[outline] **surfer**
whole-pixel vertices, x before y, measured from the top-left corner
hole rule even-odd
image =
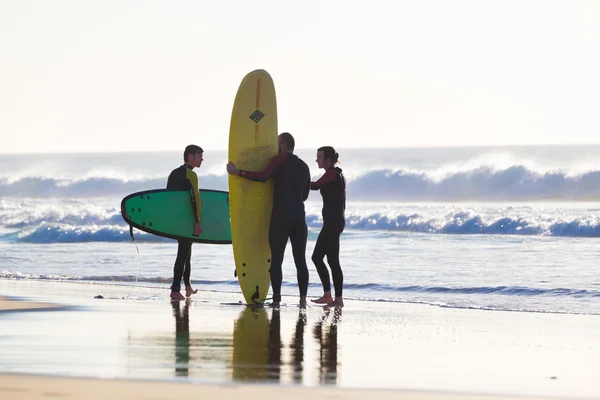
[[[319,168],[324,169],[325,173],[319,180],[311,183],[311,190],[320,190],[323,200],[322,216],[323,220],[323,226],[316,242],[312,256],[312,260],[315,265],[323,286],[324,294],[321,298],[312,301],[318,304],[326,304],[337,307],[343,307],[342,291],[343,287],[343,275],[339,259],[340,236],[345,227],[346,181],[342,173],[342,169],[336,166],[339,156],[332,146],[318,148],[316,161]],[[329,272],[324,261],[325,256],[327,257],[335,290],[335,301],[332,297]]]
[[[306,307],[306,299],[308,287],[309,275],[306,260],[307,227],[306,223],[304,202],[307,198],[310,191],[310,173],[307,164],[294,154],[295,141],[291,133],[283,132],[278,137],[279,154],[273,158],[263,171],[249,171],[238,169],[234,163],[230,162],[226,166],[228,173],[259,182],[265,182],[273,178],[273,205],[269,229],[269,243],[271,251],[270,279],[273,292],[273,306],[279,306],[281,301],[282,265],[288,238],[291,242],[293,255],[296,268],[300,295],[300,307]]]
[[[184,164],[172,171],[168,178],[167,189],[172,190],[189,190],[192,203],[196,219],[193,234],[196,237],[202,233],[201,220],[201,203],[198,184],[198,178],[193,169],[201,166],[203,159],[203,149],[195,145],[188,145],[183,152]],[[171,290],[170,298],[174,300],[185,300],[185,298],[181,293],[181,280],[184,280],[186,291],[186,298],[198,292],[192,288],[190,280],[191,268],[191,256],[192,240],[179,239],[176,259],[174,265],[173,279]]]

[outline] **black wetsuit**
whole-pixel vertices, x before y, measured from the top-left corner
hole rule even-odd
[[[168,178],[167,187],[168,190],[189,190],[197,223],[201,221],[201,204],[198,187],[198,177],[191,167],[185,164],[171,171]],[[172,292],[179,292],[181,288],[182,277],[186,286],[190,286],[191,262],[191,254],[192,240],[178,239],[178,249],[174,267],[173,283],[171,288]]]
[[[264,182],[271,178],[273,179],[273,207],[270,221],[269,238],[271,253],[271,261],[270,274],[274,302],[279,302],[281,298],[282,270],[282,265],[285,249],[289,238],[291,242],[293,255],[297,273],[300,296],[307,296],[309,275],[306,260],[307,227],[306,223],[304,202],[307,198],[310,191],[310,172],[306,163],[293,154],[285,152],[273,158],[265,170],[258,172],[240,170],[240,176],[256,181]]]
[[[316,182],[311,183],[311,189],[316,190],[320,190],[323,200],[323,207],[322,211],[323,221],[323,226],[318,238],[313,252],[312,259],[316,267],[325,292],[331,291],[329,273],[323,260],[326,255],[330,267],[334,285],[336,297],[342,297],[343,281],[343,275],[339,260],[339,242],[340,236],[345,227],[346,182],[344,177],[340,168],[329,168],[322,177]]]

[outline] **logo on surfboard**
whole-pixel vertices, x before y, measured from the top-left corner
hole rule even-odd
[[[258,123],[265,115],[264,113],[257,109],[248,117],[256,123]]]

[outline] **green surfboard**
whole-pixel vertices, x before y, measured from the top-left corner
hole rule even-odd
[[[189,191],[178,191],[161,189],[138,192],[128,195],[121,201],[121,212],[124,219],[129,225],[146,232],[159,236],[175,239],[188,239],[194,242],[218,244],[232,244],[229,208],[229,196],[227,191],[200,189],[200,195],[202,206],[202,226],[203,232],[198,236],[192,235],[195,223],[195,217]]]

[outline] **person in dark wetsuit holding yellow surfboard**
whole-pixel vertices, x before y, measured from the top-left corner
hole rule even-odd
[[[185,148],[183,157],[185,163],[171,172],[168,178],[167,187],[168,190],[189,190],[192,203],[196,219],[193,232],[193,235],[198,236],[202,233],[201,221],[202,217],[201,212],[201,201],[199,193],[198,178],[193,169],[201,166],[203,159],[203,149],[196,145],[189,145]],[[190,280],[191,270],[191,254],[192,240],[179,239],[177,254],[174,266],[173,280],[171,288],[170,298],[173,300],[185,300],[185,298],[181,293],[181,281],[183,277],[186,289],[186,298],[198,292],[192,288]]]
[[[326,304],[338,307],[343,307],[342,291],[343,287],[343,275],[339,259],[340,236],[345,227],[346,181],[342,173],[342,169],[336,166],[339,155],[332,146],[325,146],[318,149],[316,161],[319,168],[325,169],[325,173],[319,180],[311,183],[311,190],[320,190],[323,200],[322,216],[323,220],[323,226],[316,242],[312,257],[324,289],[324,295],[320,298],[312,301],[318,304]],[[326,255],[330,267],[335,291],[335,301],[331,295],[331,285],[328,270],[323,260]]]
[[[273,158],[263,171],[247,171],[238,169],[232,161],[227,164],[228,173],[259,182],[265,182],[273,178],[273,205],[269,229],[269,243],[271,251],[270,278],[273,291],[273,306],[277,306],[281,303],[282,264],[288,239],[291,241],[293,255],[296,268],[300,295],[300,306],[305,308],[309,277],[306,259],[307,229],[304,202],[307,198],[310,191],[310,174],[309,169],[305,162],[293,154],[295,143],[293,136],[285,131],[278,136],[279,154]]]

